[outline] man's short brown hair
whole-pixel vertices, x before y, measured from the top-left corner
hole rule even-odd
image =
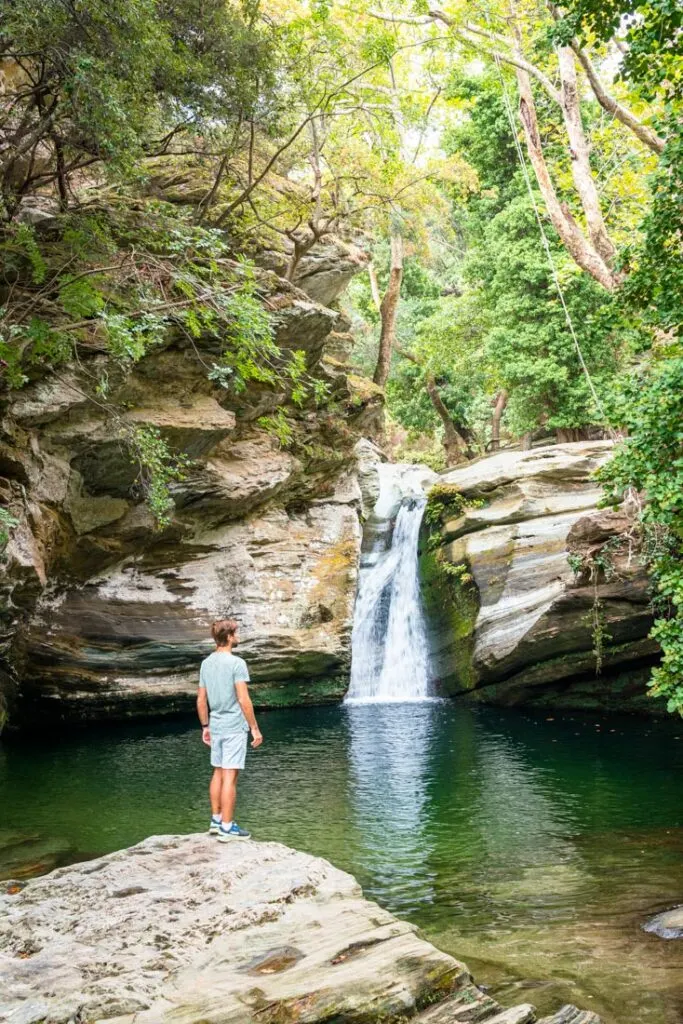
[[[215,642],[219,646],[223,646],[227,644],[237,631],[239,627],[237,621],[229,618],[225,618],[216,621],[212,624],[211,631],[212,636]]]

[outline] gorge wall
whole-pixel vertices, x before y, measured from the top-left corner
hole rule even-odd
[[[219,331],[189,331],[174,321],[140,357],[126,362],[114,357],[95,311],[76,323],[79,341],[62,363],[31,361],[23,386],[0,390],[0,500],[17,522],[0,557],[0,725],[167,714],[192,707],[198,661],[211,648],[207,626],[218,615],[238,617],[258,707],[340,700],[348,686],[352,619],[363,523],[377,496],[376,452],[368,440],[383,429],[383,391],[357,375],[347,361],[354,340],[335,303],[367,256],[330,235],[307,252],[292,272],[287,253],[266,240],[251,246],[255,296],[269,314],[279,360],[296,358],[324,397],[295,398],[296,380],[252,377],[243,389],[227,386],[210,371],[225,349]],[[633,543],[628,512],[598,510],[599,489],[591,474],[609,457],[610,443],[597,441],[502,452],[443,474],[429,499],[421,541],[423,598],[430,623],[432,666],[442,691],[506,703],[653,709],[644,685],[657,648],[647,637],[651,620],[647,579]],[[113,222],[118,269],[132,260],[130,246],[151,235],[149,259],[139,273],[157,274],[152,311],[174,283],[159,277],[154,245],[176,246],[176,209],[188,211],[206,192],[193,165],[181,166],[169,177],[150,180],[155,199],[94,211]],[[188,461],[182,478],[171,482],[172,514],[161,528],[147,505],[138,465],[120,431],[148,427]],[[63,326],[69,310],[48,286],[25,288],[25,316],[37,308]],[[57,264],[62,258],[58,213],[35,210],[37,235]],[[122,302],[122,284],[104,278],[97,301]],[[242,265],[229,258],[220,263],[228,276]],[[161,196],[166,210],[163,230],[155,221]],[[0,284],[0,301],[23,286]],[[79,278],[101,274],[87,263]],[[182,245],[194,237],[185,226]],[[105,379],[107,402],[97,389]]]
[[[647,575],[639,556],[628,509],[599,509],[600,489],[592,474],[610,457],[611,441],[594,441],[541,447],[526,451],[506,451],[444,474],[430,495],[421,540],[422,592],[429,620],[434,672],[443,693],[468,694],[486,702],[586,709],[664,711],[663,704],[646,696],[646,682],[657,655],[657,644],[647,636],[652,622]]]
[[[240,395],[219,385],[206,374],[211,342],[175,330],[124,373],[116,373],[104,349],[91,339],[78,360],[44,375],[37,371],[24,388],[1,394],[0,495],[18,521],[4,554],[0,587],[0,719],[14,723],[163,714],[191,707],[199,659],[212,648],[206,632],[213,618],[231,614],[240,620],[244,653],[253,672],[255,702],[260,705],[317,702],[341,697],[346,685],[363,503],[355,443],[377,429],[383,399],[380,389],[353,376],[337,358],[349,345],[342,316],[329,306],[363,263],[363,255],[330,238],[300,263],[296,278],[306,291],[264,267],[257,272],[258,295],[273,313],[274,339],[282,352],[304,352],[306,371],[328,388],[325,403],[296,408],[285,390],[252,382]],[[110,398],[124,408],[123,423],[153,426],[172,449],[190,460],[184,479],[170,485],[175,508],[169,524],[160,530],[136,486],[137,469],[93,391],[92,381],[105,366],[110,375]],[[263,419],[281,408],[293,419],[293,440],[283,445]]]

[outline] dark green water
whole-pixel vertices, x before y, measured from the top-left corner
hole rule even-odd
[[[504,1003],[528,999],[544,1011],[567,999],[601,1011],[606,1024],[679,1024],[683,1017],[683,940],[665,942],[639,929],[647,915],[683,901],[683,724],[673,721],[533,715],[436,703],[279,711],[261,715],[265,746],[251,754],[240,787],[239,819],[261,839],[274,839],[326,857],[357,876],[369,897],[419,924],[431,941],[467,961]],[[15,740],[0,748],[0,823],[0,876],[28,874],[71,859],[93,856],[131,844],[153,833],[195,831],[206,827],[207,754],[194,722],[91,730],[62,737]]]

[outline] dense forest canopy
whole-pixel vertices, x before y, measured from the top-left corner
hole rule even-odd
[[[86,397],[107,409],[116,430],[126,370],[174,329],[213,343],[205,371],[218,386],[238,392],[254,381],[282,390],[287,399],[268,425],[286,447],[297,411],[326,401],[326,388],[297,356],[278,351],[253,262],[264,248],[280,252],[279,272],[294,283],[303,258],[332,234],[343,239],[367,261],[341,302],[356,334],[355,368],[384,390],[398,452],[438,467],[513,443],[531,444],[535,438],[625,437],[604,476],[610,502],[629,494],[637,504],[659,592],[658,634],[665,656],[654,685],[683,710],[683,355],[680,348],[683,294],[683,10],[674,0],[569,0],[563,5],[526,0],[432,3],[391,0],[188,0],[5,0],[0,25],[0,208],[3,273],[0,300],[0,366],[6,393],[97,350],[105,353]],[[139,428],[124,434],[162,528],[173,511],[167,486],[185,467],[155,432]]]

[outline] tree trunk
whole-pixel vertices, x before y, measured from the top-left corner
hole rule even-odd
[[[312,248],[316,241],[316,237],[313,233],[309,233],[306,237],[292,237],[293,247],[285,272],[285,280],[293,282],[294,276],[300,262],[304,255]]]
[[[520,99],[520,116],[523,124],[528,154],[551,220],[563,243],[576,263],[610,292],[616,287],[616,279],[602,257],[586,239],[568,210],[561,205],[554,188],[545,159],[541,142],[535,105],[529,76],[527,72],[518,68],[516,72]]]
[[[615,255],[615,248],[608,234],[603,216],[597,187],[590,165],[590,149],[582,121],[577,74],[573,50],[568,46],[558,47],[558,54],[561,88],[561,106],[570,146],[571,165],[573,180],[585,214],[589,236],[594,247],[609,267],[612,263]]]
[[[467,458],[472,458],[475,454],[472,448],[474,437],[473,433],[467,426],[455,423],[441,397],[437,383],[432,373],[426,373],[426,388],[433,406],[444,428],[444,447],[448,464],[458,463],[462,454]],[[396,346],[397,352],[403,357],[424,369],[421,360],[411,352]]]
[[[493,452],[500,448],[500,428],[502,416],[507,404],[508,398],[508,394],[506,390],[502,389],[495,398],[493,404],[493,409],[490,447]]]
[[[572,443],[587,440],[589,435],[589,428],[582,427],[580,428],[556,428],[556,439],[557,443]]]
[[[384,388],[389,374],[392,354],[396,338],[395,330],[400,296],[400,291],[403,273],[403,242],[400,235],[391,234],[391,265],[388,285],[380,305],[381,325],[378,358],[373,378],[374,382]]]
[[[369,278],[370,280],[371,296],[375,306],[378,311],[381,309],[381,295],[380,293],[376,270],[373,263],[371,262],[368,267]]]
[[[433,406],[444,427],[444,447],[446,455],[447,464],[452,465],[457,463],[463,455],[468,459],[474,456],[471,444],[473,437],[472,432],[465,426],[454,422],[445,404],[442,399],[433,375],[429,374],[426,379],[426,387]]]

